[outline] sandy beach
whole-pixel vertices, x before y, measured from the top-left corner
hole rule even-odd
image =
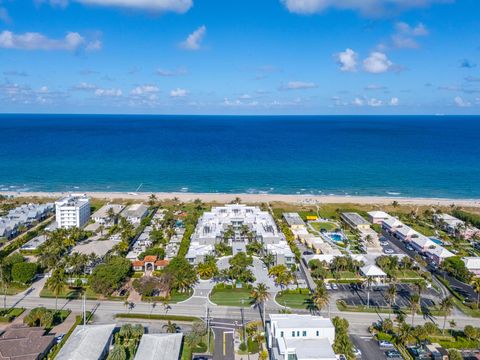
[[[183,202],[188,202],[200,199],[205,202],[227,203],[237,198],[244,202],[251,203],[274,202],[281,202],[297,204],[336,203],[376,204],[381,205],[386,205],[390,204],[394,201],[401,205],[416,205],[449,206],[453,204],[457,206],[472,207],[480,207],[480,199],[457,199],[435,198],[392,197],[360,196],[341,196],[333,195],[329,196],[315,195],[275,194],[258,194],[240,193],[236,194],[224,193],[190,193],[176,192],[170,193],[158,192],[154,193],[158,200],[163,200],[176,198]],[[116,199],[139,200],[143,201],[148,199],[152,193],[114,192],[86,192],[90,197],[94,198],[111,200]],[[40,197],[59,198],[68,194],[68,192],[0,192],[1,195],[31,197]]]

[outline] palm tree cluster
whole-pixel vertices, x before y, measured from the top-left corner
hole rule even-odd
[[[215,257],[211,255],[207,255],[205,258],[203,263],[199,263],[196,268],[197,273],[200,278],[203,279],[210,279],[215,276],[218,275],[219,271],[217,266]]]
[[[274,280],[277,286],[280,286],[282,289],[292,283],[296,280],[296,278],[292,272],[290,271],[286,265],[281,264],[271,267],[268,272],[269,276],[275,277],[274,278]]]
[[[141,339],[144,333],[144,327],[140,324],[124,324],[120,329],[114,336],[114,348],[110,352],[106,360],[120,360],[133,359],[135,355],[136,350]]]
[[[65,260],[65,256],[72,247],[76,245],[76,243],[86,238],[87,234],[84,230],[73,227],[69,229],[57,229],[51,232],[46,232],[47,240],[39,248],[40,255],[38,259],[39,264],[44,268],[49,269],[56,267]]]
[[[261,309],[262,311],[261,316],[263,320],[263,324],[265,325],[266,317],[266,304],[265,306],[266,301],[270,298],[270,294],[269,294],[267,285],[264,283],[259,283],[257,286],[253,287],[250,296],[255,307],[256,306],[259,310]]]

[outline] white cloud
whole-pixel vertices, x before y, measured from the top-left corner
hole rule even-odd
[[[206,29],[205,25],[200,26],[200,27],[190,34],[188,36],[180,45],[180,47],[186,50],[199,50],[201,45],[201,43],[206,33]]]
[[[365,87],[364,89],[368,91],[385,90],[387,90],[387,87],[382,85],[374,84],[370,84],[366,86]]]
[[[290,12],[300,14],[310,14],[319,13],[329,9],[330,8],[335,8],[341,10],[351,10],[360,12],[362,15],[372,17],[378,17],[387,15],[414,8],[426,7],[435,3],[447,3],[455,1],[453,0],[280,0],[281,2]]]
[[[112,88],[108,89],[99,88],[95,90],[94,95],[100,97],[119,97],[123,94],[121,90],[116,88]]]
[[[367,104],[368,105],[372,107],[378,107],[383,105],[383,101],[375,98],[370,98],[372,99],[368,99]]]
[[[310,89],[315,88],[318,86],[316,84],[312,82],[295,81],[291,81],[286,84],[281,85],[279,89],[280,90],[295,90]]]
[[[356,71],[357,61],[358,55],[356,52],[349,48],[348,47],[345,51],[341,52],[336,55],[338,64],[340,65],[340,69],[341,71],[350,72]]]
[[[125,8],[161,12],[167,12],[186,13],[193,5],[193,0],[70,0],[36,0],[40,3],[44,2],[54,6],[59,6],[63,7],[67,6],[69,2],[76,2],[88,5]]]
[[[358,106],[363,106],[364,104],[364,103],[363,99],[356,97],[352,102],[353,105]]]
[[[383,73],[387,71],[391,68],[393,64],[384,53],[378,52],[372,52],[363,62],[363,66],[366,71],[372,73]]]
[[[470,107],[471,105],[471,103],[465,100],[459,96],[456,96],[454,99],[455,104],[459,107]]]
[[[390,100],[389,104],[391,105],[389,106],[398,106],[399,104],[399,99],[396,97],[392,97]]]
[[[247,99],[251,99],[252,97],[251,95],[247,94],[243,94],[239,96],[239,99],[245,99],[243,100]]]
[[[183,68],[179,68],[174,70],[161,69],[157,69],[156,72],[157,75],[165,77],[170,77],[184,75],[187,73],[187,70]]]
[[[177,88],[170,91],[170,97],[185,97],[188,93],[187,89]]]
[[[0,47],[9,49],[32,50],[57,50],[76,51],[83,47],[88,50],[92,43],[87,41],[83,36],[76,32],[69,32],[63,39],[52,39],[40,33],[33,32],[29,32],[22,34],[15,34],[12,32],[6,30],[0,33]]]
[[[138,86],[131,90],[130,94],[132,95],[141,96],[147,94],[159,93],[159,89],[157,86],[153,85],[147,85]]]
[[[396,32],[392,37],[392,41],[393,45],[397,48],[417,48],[420,46],[415,39],[415,37],[426,36],[429,34],[428,30],[424,24],[420,23],[415,26],[411,26],[407,23],[403,22],[397,22],[395,26]]]
[[[84,82],[82,82],[77,85],[73,86],[71,89],[75,91],[92,91],[96,89],[97,89],[97,87],[96,85]]]

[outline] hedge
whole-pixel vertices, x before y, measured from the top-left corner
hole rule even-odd
[[[145,314],[125,313],[118,313],[114,316],[117,318],[139,319],[160,320],[171,320],[191,322],[197,321],[201,321],[201,319],[197,317],[192,316],[172,315]]]

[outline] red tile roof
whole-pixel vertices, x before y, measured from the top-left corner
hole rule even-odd
[[[152,255],[148,255],[150,256],[145,256],[144,258],[144,262],[153,262],[157,261],[158,257],[159,256]]]
[[[132,264],[132,266],[137,267],[141,266],[142,267],[143,267],[145,263],[143,262],[145,261],[138,260],[137,261],[133,261]]]
[[[155,262],[155,266],[159,266],[163,267],[168,265],[169,264],[169,260],[158,260]]]

